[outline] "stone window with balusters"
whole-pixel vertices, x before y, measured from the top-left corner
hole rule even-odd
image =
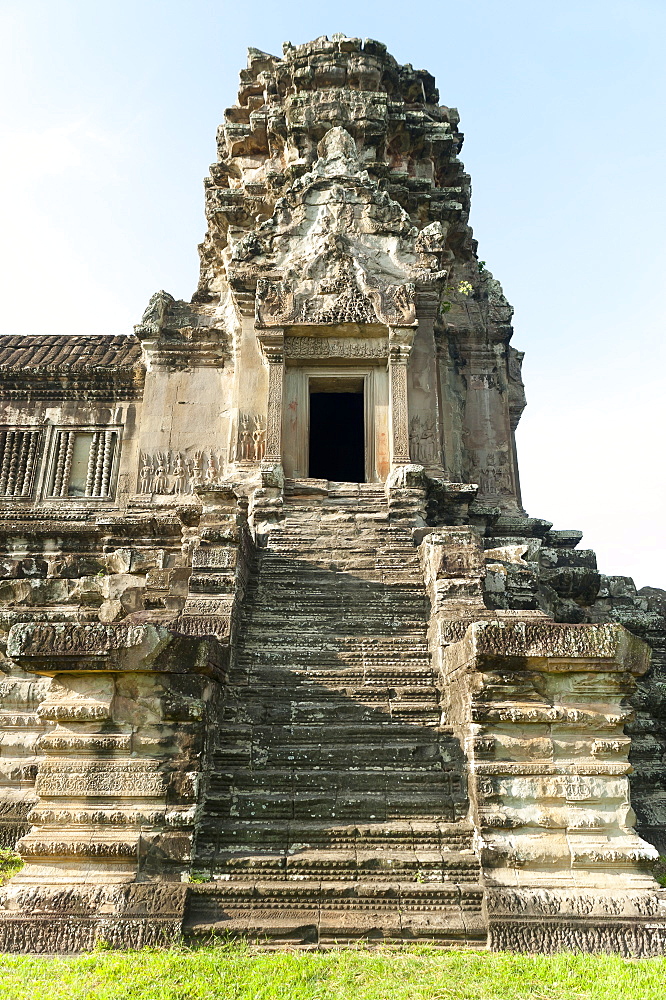
[[[42,430],[38,428],[4,427],[0,429],[0,499],[30,499],[33,494],[42,446]]]
[[[112,497],[119,449],[120,428],[96,427],[69,427],[56,429],[52,438],[51,457],[47,473],[45,495],[51,498],[107,499]]]

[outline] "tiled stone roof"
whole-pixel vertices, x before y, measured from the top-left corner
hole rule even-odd
[[[96,369],[109,370],[130,369],[137,365],[141,357],[140,342],[133,336],[113,336],[101,335],[79,336],[44,335],[25,335],[21,336],[0,336],[0,369],[4,372],[24,370],[83,372],[88,373]]]
[[[135,398],[141,394],[146,367],[141,363],[141,347],[137,337],[100,335],[80,336],[42,335],[0,336],[0,386],[4,399],[40,398],[56,400],[81,398],[82,393],[88,399],[108,399]]]

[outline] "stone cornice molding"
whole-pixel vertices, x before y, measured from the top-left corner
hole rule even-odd
[[[284,360],[285,340],[284,329],[279,327],[275,327],[269,329],[257,331],[257,338],[264,358],[269,364],[281,364]]]

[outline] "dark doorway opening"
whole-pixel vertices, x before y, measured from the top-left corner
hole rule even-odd
[[[341,482],[365,482],[364,401],[363,392],[310,392],[309,477]]]

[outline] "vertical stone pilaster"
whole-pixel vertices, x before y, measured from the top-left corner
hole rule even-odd
[[[509,408],[509,389],[504,348],[491,345],[476,345],[466,344],[464,348],[467,366],[466,377],[467,389],[463,421],[463,435],[467,468],[463,470],[467,480],[478,483],[480,497],[488,497],[498,501],[504,508],[515,509],[520,505],[514,443]]]
[[[409,447],[408,420],[407,391],[407,363],[401,359],[397,362],[392,359],[389,365],[392,448],[392,464],[406,464],[410,462]]]
[[[267,429],[266,459],[276,463],[281,461],[282,453],[282,404],[283,396],[284,364],[283,360],[272,357],[269,362],[268,408]]]
[[[257,336],[263,353],[268,365],[268,376],[266,447],[265,462],[275,465],[282,464],[282,419],[284,387],[284,330],[280,328],[274,328],[258,332]]]
[[[393,328],[389,329],[389,387],[390,409],[391,459],[392,466],[410,464],[409,436],[408,388],[407,367],[415,332],[414,328]]]

